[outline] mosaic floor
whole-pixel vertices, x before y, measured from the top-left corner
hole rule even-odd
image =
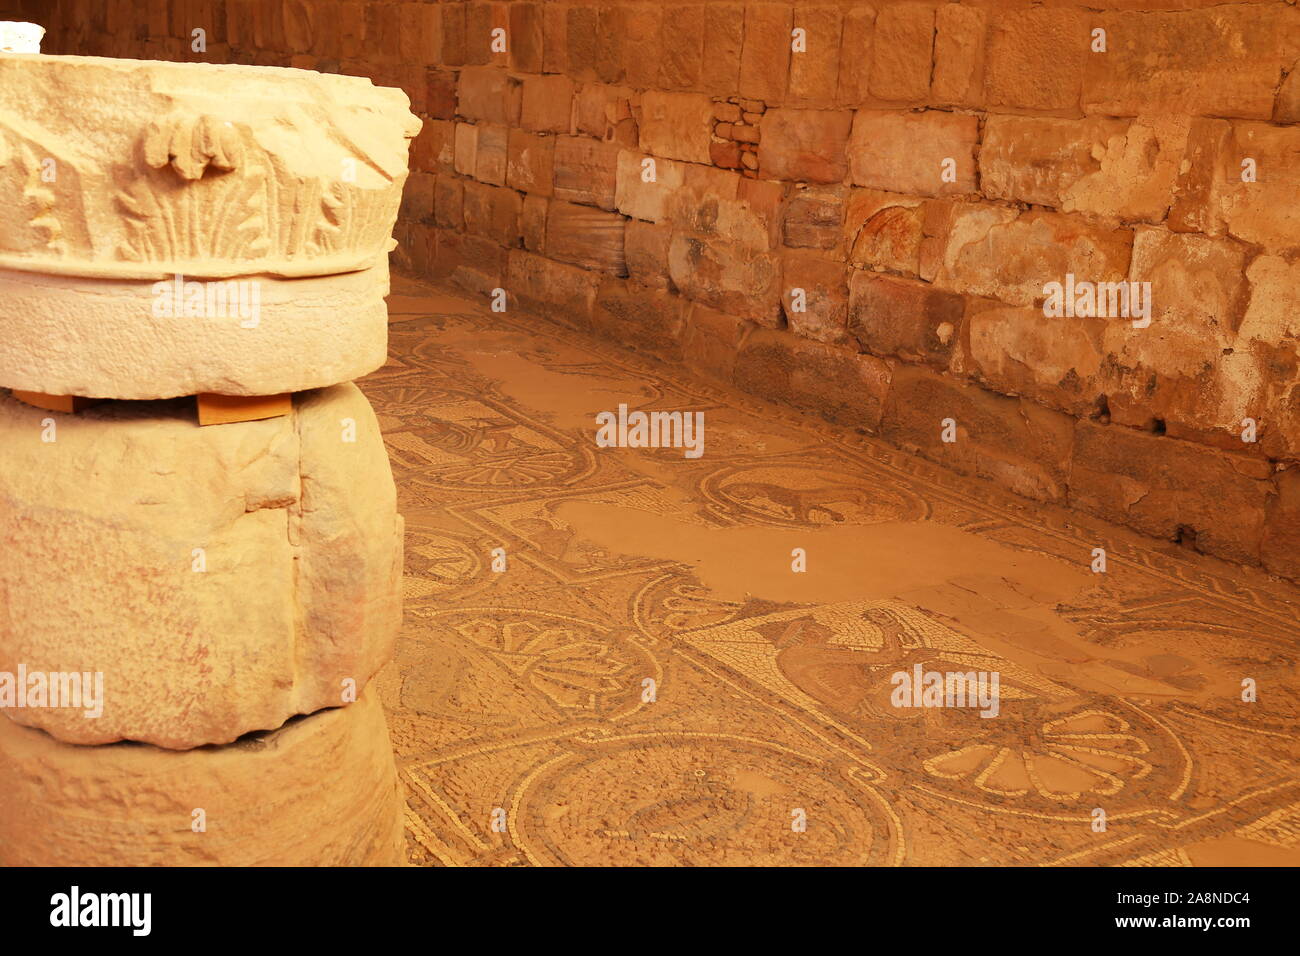
[[[395,280],[389,365],[361,382],[386,434],[407,527],[406,620],[396,659],[378,679],[408,796],[408,846],[415,865],[787,864],[792,865],[1300,865],[1300,590],[1058,509],[1035,506],[867,439],[701,381],[525,315],[504,315],[409,280]],[[595,415],[623,404],[646,410],[704,411],[705,450],[597,448]],[[996,718],[972,708],[891,706],[892,674],[923,670],[999,672],[1002,698]],[[1091,572],[1092,548],[1107,548],[1108,573]],[[1244,679],[1253,680],[1258,699],[1242,701]]]

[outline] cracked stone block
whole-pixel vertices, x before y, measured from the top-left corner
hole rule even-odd
[[[349,688],[359,691],[389,658],[401,620],[402,521],[379,424],[361,391],[352,384],[296,395],[292,416],[203,428],[195,425],[192,401],[105,403],[73,416],[53,416],[0,393],[0,554],[0,672],[103,674],[102,714],[87,717],[85,708],[43,706],[6,709],[12,719],[74,744],[103,744],[126,739],[174,749],[229,743],[244,734],[280,726],[287,718],[343,703]]]
[[[404,863],[402,792],[379,699],[368,692],[351,705],[293,719],[274,730],[245,736],[232,743],[177,753],[147,745],[122,743],[90,748],[68,744],[0,716],[0,762],[5,766],[5,786],[0,789],[0,866],[392,866]]]

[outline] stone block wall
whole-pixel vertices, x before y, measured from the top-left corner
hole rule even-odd
[[[397,233],[402,264],[485,296],[503,288],[511,308],[529,308],[869,433],[1036,499],[1067,505],[1212,554],[1300,580],[1300,12],[1291,0],[1100,0],[1099,5],[973,0],[957,2],[394,2],[390,0],[14,0],[8,11],[47,25],[46,52],[243,62],[362,74],[406,90],[423,121]],[[1049,283],[1149,283],[1149,322],[1122,313],[1117,284],[1100,310],[1080,298],[1054,310]]]

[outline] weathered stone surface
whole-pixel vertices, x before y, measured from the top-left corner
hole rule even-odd
[[[674,4],[667,8],[662,20],[662,60],[658,77],[659,85],[667,89],[693,89],[699,85],[704,63],[705,36],[710,30],[708,7],[702,3]]]
[[[0,397],[5,468],[0,477],[0,516],[6,560],[0,563],[0,670],[103,672],[103,715],[90,720],[74,709],[32,708],[9,711],[11,718],[73,743],[99,744],[128,738],[174,749],[228,742],[247,732],[277,727],[289,717],[341,703],[346,679],[361,688],[390,655],[401,618],[402,523],[395,510],[395,491],[378,424],[361,391],[349,384],[297,396],[292,416],[196,429],[188,402],[97,405],[75,416],[58,417],[55,442],[42,442],[43,411]]]
[[[457,112],[461,117],[481,122],[515,126],[520,122],[521,96],[521,85],[519,79],[494,67],[468,67],[460,71],[457,86]]]
[[[1123,427],[1083,421],[1078,422],[1068,503],[1105,519],[1129,525],[1151,535],[1173,541],[1194,542],[1197,550],[1234,560],[1258,563],[1270,483],[1264,479],[1260,460],[1211,449],[1188,442]]]
[[[670,360],[681,360],[680,340],[691,303],[680,296],[623,279],[604,277],[599,288],[591,320],[592,328],[606,337],[619,341],[629,348]]]
[[[844,241],[850,262],[863,268],[917,274],[922,241],[924,208],[922,200],[868,189],[851,189],[844,221]]]
[[[623,7],[623,28],[620,40],[624,70],[623,79],[628,85],[638,88],[652,87],[657,83],[663,56],[661,26],[663,11],[659,4],[639,4]]]
[[[637,143],[637,131],[632,112],[632,103],[636,95],[631,89],[595,83],[586,83],[581,86],[576,95],[574,105],[574,123],[576,132],[607,142],[615,142],[634,147]]]
[[[631,219],[626,222],[625,237],[625,253],[629,276],[644,286],[655,288],[666,288],[668,284],[668,252],[671,239],[671,227],[668,223],[658,224]]]
[[[830,421],[846,426],[874,430],[879,424],[886,395],[890,387],[890,371],[887,365],[877,358],[850,350],[790,336],[770,329],[756,329],[741,342],[734,366],[733,381],[742,390],[815,413]]]
[[[830,106],[834,104],[840,64],[842,9],[831,5],[794,5],[793,16],[794,29],[804,30],[805,49],[791,53],[788,87],[788,102],[812,106]]]
[[[873,42],[876,11],[874,7],[855,7],[845,9],[842,25],[841,56],[837,88],[836,104],[843,107],[858,108],[869,96],[869,84],[873,59]]]
[[[511,188],[541,196],[553,195],[555,137],[539,136],[516,129],[511,129],[508,136],[506,182]]]
[[[509,4],[508,50],[511,67],[524,72],[542,72],[544,63],[543,54],[544,37],[543,4],[536,2],[518,2]]]
[[[519,250],[512,250],[508,257],[506,282],[511,300],[518,302],[521,307],[533,310],[568,324],[585,325],[591,316],[600,279],[598,273]]]
[[[701,87],[722,95],[730,95],[738,90],[741,70],[742,46],[746,16],[746,6],[738,3],[709,3],[707,7],[708,27],[704,35],[704,52]]]
[[[846,201],[848,189],[842,186],[823,186],[798,189],[792,195],[783,213],[783,242],[788,247],[797,248],[836,249],[841,243]]]
[[[0,386],[50,394],[129,399],[169,398],[206,392],[237,395],[267,395],[331,385],[361,377],[385,363],[387,343],[387,316],[383,301],[389,290],[387,257],[370,269],[335,276],[282,279],[196,280],[186,275],[178,295],[174,278],[158,281],[124,281],[47,275],[24,270],[0,270]]]
[[[465,230],[469,234],[489,239],[503,246],[515,246],[521,241],[520,220],[522,208],[522,196],[512,189],[476,183],[466,183],[463,209]]]
[[[534,252],[543,252],[545,247],[545,232],[548,202],[544,197],[537,195],[524,195],[520,215],[520,232],[524,248]]]
[[[787,251],[782,253],[783,304],[788,326],[797,335],[825,343],[843,345],[853,342],[846,331],[848,309],[848,278],[845,264],[811,253],[799,251]]]
[[[535,132],[570,133],[574,93],[574,84],[569,78],[562,76],[530,76],[523,79],[519,125],[524,129]]]
[[[619,148],[616,144],[599,142],[583,136],[561,136],[555,138],[554,163],[554,194],[556,198],[576,203],[596,206],[611,212],[615,207]]]
[[[1104,227],[1072,216],[1034,211],[1017,216],[1013,209],[956,203],[952,208],[944,251],[934,283],[951,290],[996,298],[1012,304],[1027,305],[1044,296],[1044,283],[1052,281],[1064,282],[1068,273],[1091,282],[1119,282],[1127,276],[1133,235],[1128,229]]]
[[[1227,154],[1226,145],[1232,132],[1232,125],[1225,120],[1197,118],[1190,122],[1186,149],[1175,184],[1175,195],[1168,219],[1168,226],[1175,231],[1200,232],[1210,235],[1222,234],[1223,229],[1222,214],[1216,203],[1217,195],[1216,190],[1225,176],[1223,165]]]
[[[606,272],[615,275],[627,275],[624,254],[624,218],[616,214],[566,202],[554,201],[549,207],[546,231],[546,246],[548,256],[586,268]]]
[[[934,5],[922,3],[882,4],[875,19],[869,88],[872,95],[883,100],[922,102],[928,97],[931,74],[931,54],[934,36],[935,10]]]
[[[442,228],[459,230],[463,228],[463,205],[465,180],[450,176],[438,176],[435,182],[434,193],[434,223]]]
[[[1261,559],[1265,567],[1270,571],[1294,580],[1300,580],[1300,465],[1293,465],[1276,475],[1277,496],[1269,502],[1261,545]]]
[[[1273,95],[1285,70],[1295,58],[1295,47],[1288,37],[1300,15],[1279,3],[1256,7],[1227,5],[1210,9],[1160,12],[1116,11],[1095,16],[1095,23],[1106,30],[1109,39],[1107,53],[1085,56],[1083,107],[1089,113],[1128,115],[1147,112],[1269,119],[1273,113]]]
[[[979,475],[1036,500],[1062,501],[1065,497],[1073,443],[1073,419],[1026,400],[996,395],[924,368],[899,364],[894,369],[880,431],[888,440],[963,473]],[[957,441],[943,442],[944,419],[953,419]]]
[[[281,727],[224,745],[179,752],[126,743],[90,748],[71,745],[0,716],[0,761],[5,767],[5,784],[0,789],[0,866],[392,866],[405,864],[403,800],[382,711],[374,692],[366,692],[354,704],[291,720]],[[195,811],[203,811],[205,831],[194,832]]]
[[[930,110],[918,113],[860,110],[855,114],[849,146],[850,180],[857,185],[913,195],[929,196],[971,192],[975,190],[975,166],[974,151],[978,135],[978,117],[969,115]],[[944,181],[946,162],[951,161],[956,181]]]
[[[759,173],[762,178],[815,183],[838,183],[843,181],[848,167],[847,146],[853,115],[848,111],[773,109],[765,113],[762,120],[762,140],[758,151]]]
[[[744,338],[756,327],[740,318],[693,302],[683,334],[683,359],[685,364],[695,372],[710,378],[731,382],[737,357]]]
[[[1048,110],[1075,111],[1079,106],[1083,65],[1089,39],[1087,22],[1080,10],[1053,6],[991,12],[987,52],[985,93],[988,106]],[[1105,69],[1110,60],[1108,55],[1098,58],[1099,68]],[[1132,39],[1135,49],[1143,46],[1138,40]]]
[[[483,124],[478,127],[475,158],[474,179],[493,185],[504,185],[508,159],[508,141],[509,129],[505,126],[489,124]]]
[[[407,142],[421,129],[402,90],[377,88],[364,78],[247,66],[156,62],[42,55],[4,57],[0,64],[0,195],[25,198],[3,204],[0,215],[0,268],[67,276],[156,281],[179,273],[195,278],[253,275],[282,277],[321,276],[374,266],[386,258],[407,170]],[[57,176],[42,180],[42,161],[56,160]]]
[[[966,311],[966,346],[959,370],[966,372],[990,389],[1010,395],[1023,395],[1048,406],[1085,418],[1099,412],[1099,402],[1104,399],[1106,386],[1101,377],[1105,357],[1103,339],[1109,320],[1084,317],[1045,317],[1041,308],[1015,306],[989,299],[970,299]]]
[[[936,14],[936,33],[934,51],[934,70],[931,86],[932,101],[940,105],[963,106],[967,107],[979,105],[982,100],[987,21],[987,14],[981,9],[954,3],[940,5]]]
[[[480,127],[475,125],[457,122],[454,133],[454,171],[459,174],[467,176],[473,176],[476,168],[478,138]]]
[[[1185,152],[1189,123],[1186,119],[1126,120],[1095,118],[1080,120],[1038,117],[992,116],[987,121],[979,159],[982,192],[991,198],[1025,202],[1120,219],[1159,222],[1165,219],[1173,199],[1174,184]]]
[[[712,239],[683,234],[674,234],[669,248],[669,268],[672,281],[684,295],[709,307],[734,314],[770,326],[778,325],[780,314],[779,258],[773,253],[756,250],[751,246],[723,239]]]
[[[784,97],[789,73],[791,52],[792,8],[789,4],[761,2],[744,5],[743,53],[740,60],[739,91],[741,95],[771,104],[780,103]]]
[[[661,92],[649,90],[641,96],[640,147],[642,151],[660,157],[698,163],[709,163],[709,149],[713,127],[713,103],[706,94]]]
[[[1248,249],[1232,241],[1175,233],[1152,227],[1138,227],[1134,242],[1130,280],[1151,283],[1151,326],[1139,329],[1123,319],[1107,322],[1103,345],[1114,366],[1107,378],[1111,419],[1117,423],[1145,427],[1159,419],[1170,435],[1190,437],[1197,432],[1221,431],[1239,448],[1240,419],[1255,405],[1259,371],[1246,353],[1235,353],[1236,332],[1246,306],[1247,286],[1245,275]]]
[[[629,150],[619,151],[617,165],[615,207],[622,214],[651,222],[660,222],[668,217],[674,193],[684,185],[685,172],[680,165],[669,160],[662,160]],[[648,178],[653,167],[653,179]]]
[[[1234,123],[1231,135],[1223,147],[1222,177],[1211,190],[1210,199],[1231,235],[1248,242],[1260,244],[1268,252],[1292,251],[1300,248],[1300,205],[1295,200],[1300,184],[1300,127],[1278,127],[1263,123]],[[1256,182],[1243,182],[1243,162],[1253,159]]]
[[[965,304],[961,296],[935,289],[926,283],[855,271],[850,280],[847,331],[862,348],[878,355],[894,355],[916,362],[924,362],[940,368],[946,367],[961,335]]]

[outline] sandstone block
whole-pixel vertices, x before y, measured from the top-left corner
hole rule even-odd
[[[508,11],[509,24],[508,33],[509,60],[511,67],[523,72],[540,73],[544,68],[543,50],[544,46],[543,4],[538,2],[517,2],[509,4]]]
[[[874,431],[879,424],[890,385],[890,368],[877,358],[854,351],[796,337],[770,329],[757,329],[743,339],[735,360],[733,381],[741,390],[809,411],[837,424]]]
[[[933,46],[935,22],[935,7],[921,2],[882,5],[875,18],[869,89],[874,97],[884,100],[922,102],[928,97],[931,75],[931,54]]]
[[[506,279],[511,299],[516,300],[525,308],[533,310],[568,324],[585,325],[591,317],[600,280],[598,273],[519,250],[513,250],[509,253]]]
[[[1105,70],[1112,54],[1088,54],[1089,31],[1083,14],[1078,10],[1053,6],[991,12],[987,53],[985,95],[989,106],[1042,110],[1073,111],[1079,107],[1084,57],[1093,56],[1098,67]],[[1140,48],[1143,44],[1132,37],[1127,41]]]
[[[1293,465],[1276,475],[1277,495],[1269,504],[1264,527],[1261,550],[1262,563],[1270,571],[1294,580],[1300,580],[1300,466]]]
[[[1125,220],[1164,221],[1173,200],[1174,186],[1187,144],[1189,121],[1184,119],[1124,120],[1097,117],[1080,120],[1040,117],[990,116],[986,124],[979,160],[982,192],[991,198],[1051,206],[1069,212],[1076,211]]]
[[[846,330],[848,311],[848,280],[845,264],[808,252],[790,250],[782,253],[783,304],[789,328],[797,335],[827,344],[844,345],[853,343]]]
[[[403,796],[380,703],[370,691],[351,706],[319,712],[223,746],[178,752],[125,743],[92,748],[73,746],[0,716],[0,758],[7,770],[0,790],[0,866],[393,866],[405,863]],[[194,811],[203,810],[206,832],[193,831]]]
[[[1151,326],[1140,329],[1123,320],[1107,322],[1103,345],[1111,365],[1106,379],[1111,421],[1150,429],[1157,421],[1170,436],[1213,440],[1212,432],[1219,432],[1218,443],[1241,451],[1240,421],[1250,408],[1259,414],[1260,371],[1249,350],[1237,348],[1236,330],[1246,306],[1247,286],[1245,275],[1248,249],[1232,241],[1171,232],[1151,227],[1137,228],[1130,275],[1132,281],[1151,283]]]
[[[690,303],[681,296],[623,279],[604,277],[599,287],[591,320],[592,328],[608,339],[614,340],[636,351],[675,361],[681,358],[680,341]]]
[[[895,355],[914,362],[923,362],[941,368],[947,366],[961,336],[965,305],[961,296],[937,290],[928,284],[855,270],[850,280],[847,325],[848,334],[864,349],[878,355]]]
[[[536,195],[524,195],[520,215],[520,231],[524,248],[532,252],[543,252],[545,247],[545,236],[546,220],[549,203],[544,197]]]
[[[790,101],[812,106],[834,106],[840,61],[842,10],[833,5],[795,5],[794,10],[794,28],[804,30],[805,50],[791,53],[788,92]]]
[[[621,214],[652,222],[660,222],[668,217],[675,192],[683,186],[686,174],[680,165],[671,161],[655,159],[630,150],[621,150],[618,155],[615,206]],[[654,180],[648,180],[650,167],[646,160],[653,161]]]
[[[473,177],[481,182],[493,185],[504,185],[508,158],[508,127],[494,124],[480,124],[477,128]]]
[[[778,256],[736,241],[674,233],[669,250],[669,272],[674,285],[687,297],[710,307],[774,327],[780,322],[780,265]]]
[[[1169,437],[1117,426],[1081,421],[1077,424],[1074,462],[1071,478],[1069,504],[1108,520],[1123,523],[1151,535],[1171,541],[1194,542],[1197,549],[1213,555],[1258,564],[1270,483],[1252,474],[1258,467],[1251,459]]]
[[[987,23],[987,14],[983,10],[965,5],[948,3],[940,5],[936,15],[936,32],[934,54],[934,72],[931,84],[931,100],[937,104],[969,107],[981,105],[983,96],[983,81]]]
[[[1101,378],[1106,359],[1103,340],[1109,320],[1087,317],[1045,317],[1041,308],[1016,306],[988,299],[971,299],[966,310],[966,350],[960,358],[963,370],[992,390],[1011,395],[1023,395],[1045,405],[1083,418],[1097,414],[1108,384]]]
[[[853,116],[847,111],[788,109],[772,109],[765,114],[762,121],[762,141],[758,153],[760,174],[763,178],[816,183],[837,183],[843,181],[848,167],[847,147]]]
[[[522,83],[520,125],[526,130],[537,132],[569,133],[571,129],[571,117],[574,94],[574,83],[566,76],[546,75],[525,77]]]
[[[625,239],[625,252],[629,276],[643,286],[660,289],[668,287],[668,253],[671,236],[671,226],[666,223],[659,224],[631,219],[626,222]]]
[[[518,125],[520,119],[521,101],[521,85],[518,79],[495,67],[484,66],[480,67],[466,67],[460,71],[457,86],[457,113],[467,119],[510,126]]]
[[[1064,282],[1068,273],[1091,282],[1118,282],[1127,278],[1133,235],[1128,229],[1106,227],[1070,216],[1036,211],[1016,216],[1013,210],[975,205],[961,205],[956,207],[934,283],[941,288],[999,299],[1010,304],[1028,305],[1044,297],[1044,284],[1050,281]]]
[[[783,226],[783,242],[787,247],[798,248],[834,249],[841,244],[846,200],[848,189],[842,186],[824,186],[799,189],[794,193],[784,211]]]
[[[471,182],[466,184],[463,209],[465,230],[470,235],[482,237],[504,246],[515,246],[521,241],[520,222],[523,201],[520,195],[512,189]]]
[[[0,478],[0,516],[6,560],[0,563],[0,593],[7,613],[0,621],[0,670],[102,672],[104,696],[101,716],[88,719],[81,710],[49,707],[8,710],[9,717],[75,744],[98,744],[127,739],[174,749],[229,742],[245,733],[279,727],[288,717],[340,704],[345,679],[360,689],[389,657],[401,620],[402,523],[395,510],[395,491],[377,420],[360,390],[350,384],[296,396],[293,416],[196,429],[189,402],[109,403],[58,421],[55,442],[41,441],[43,412],[0,397],[0,431],[7,456]]]
[[[960,472],[986,478],[1027,497],[1048,501],[1064,501],[1073,445],[1073,419],[1025,400],[997,395],[918,366],[898,365],[893,368],[892,382],[881,423],[881,434],[888,440]],[[946,418],[955,422],[956,442],[942,441]]]
[[[627,84],[636,88],[648,88],[657,84],[663,57],[661,30],[661,22],[664,12],[659,4],[639,4],[624,7],[622,11],[622,27],[620,39],[624,72],[622,78]]]
[[[853,6],[844,11],[842,26],[841,55],[837,83],[836,104],[842,107],[857,108],[870,96],[869,87],[873,57],[873,42],[876,13],[875,8]]]
[[[1119,11],[1097,15],[1096,24],[1108,31],[1108,52],[1085,57],[1083,107],[1086,112],[1113,115],[1134,115],[1140,113],[1175,113],[1265,119],[1272,117],[1275,89],[1295,56],[1294,41],[1289,41],[1287,31],[1296,29],[1297,11],[1280,5],[1257,9],[1229,5],[1210,9],[1157,12]]]
[[[571,202],[596,206],[607,211],[615,210],[619,149],[616,144],[600,142],[581,136],[561,136],[555,138],[554,163],[554,194],[556,198]]]
[[[666,8],[662,21],[662,61],[657,85],[670,90],[693,89],[699,87],[704,64],[704,47],[711,24],[706,21],[707,6],[702,3],[672,4]]]
[[[547,255],[565,262],[618,276],[627,275],[624,253],[624,218],[617,214],[567,202],[555,201],[549,206],[546,230],[546,243]]]
[[[661,92],[648,89],[641,97],[640,149],[655,156],[697,163],[709,163],[713,124],[713,103],[707,94]]]
[[[744,31],[746,20],[746,7],[738,3],[709,3],[707,7],[708,27],[704,35],[704,54],[700,87],[719,95],[732,95],[739,89]]]
[[[510,129],[508,139],[506,184],[514,189],[542,196],[553,195],[555,137],[547,137],[531,134],[519,129]]]
[[[237,395],[267,395],[326,386],[358,378],[381,366],[386,361],[388,270],[386,255],[375,267],[339,275],[288,280],[268,277],[199,281],[187,276],[156,281],[126,281],[40,274],[25,270],[0,270],[0,386],[52,394],[125,399],[169,398],[206,392]]]
[[[860,110],[855,115],[848,149],[850,180],[857,185],[914,195],[929,196],[973,192],[975,188],[975,147],[978,136],[978,120],[976,116],[929,110],[919,113]],[[945,180],[946,170],[951,170],[954,181]]]
[[[740,62],[739,91],[742,96],[760,100],[770,104],[781,102],[785,95],[791,55],[792,6],[785,4],[761,2],[748,4],[744,8],[743,48]]]
[[[1264,123],[1235,123],[1223,149],[1220,170],[1210,196],[1231,235],[1247,242],[1257,243],[1270,253],[1300,250],[1300,206],[1294,200],[1300,185],[1300,127],[1290,126],[1279,127]],[[1253,162],[1255,182],[1243,181],[1243,163]]]
[[[887,270],[914,275],[918,273],[921,247],[923,241],[924,205],[922,200],[874,190],[850,189],[844,220],[844,241],[850,262],[860,267],[878,271]]]
[[[683,360],[692,370],[707,377],[728,382],[732,380],[737,355],[745,336],[755,327],[743,319],[693,303],[683,333]]]

